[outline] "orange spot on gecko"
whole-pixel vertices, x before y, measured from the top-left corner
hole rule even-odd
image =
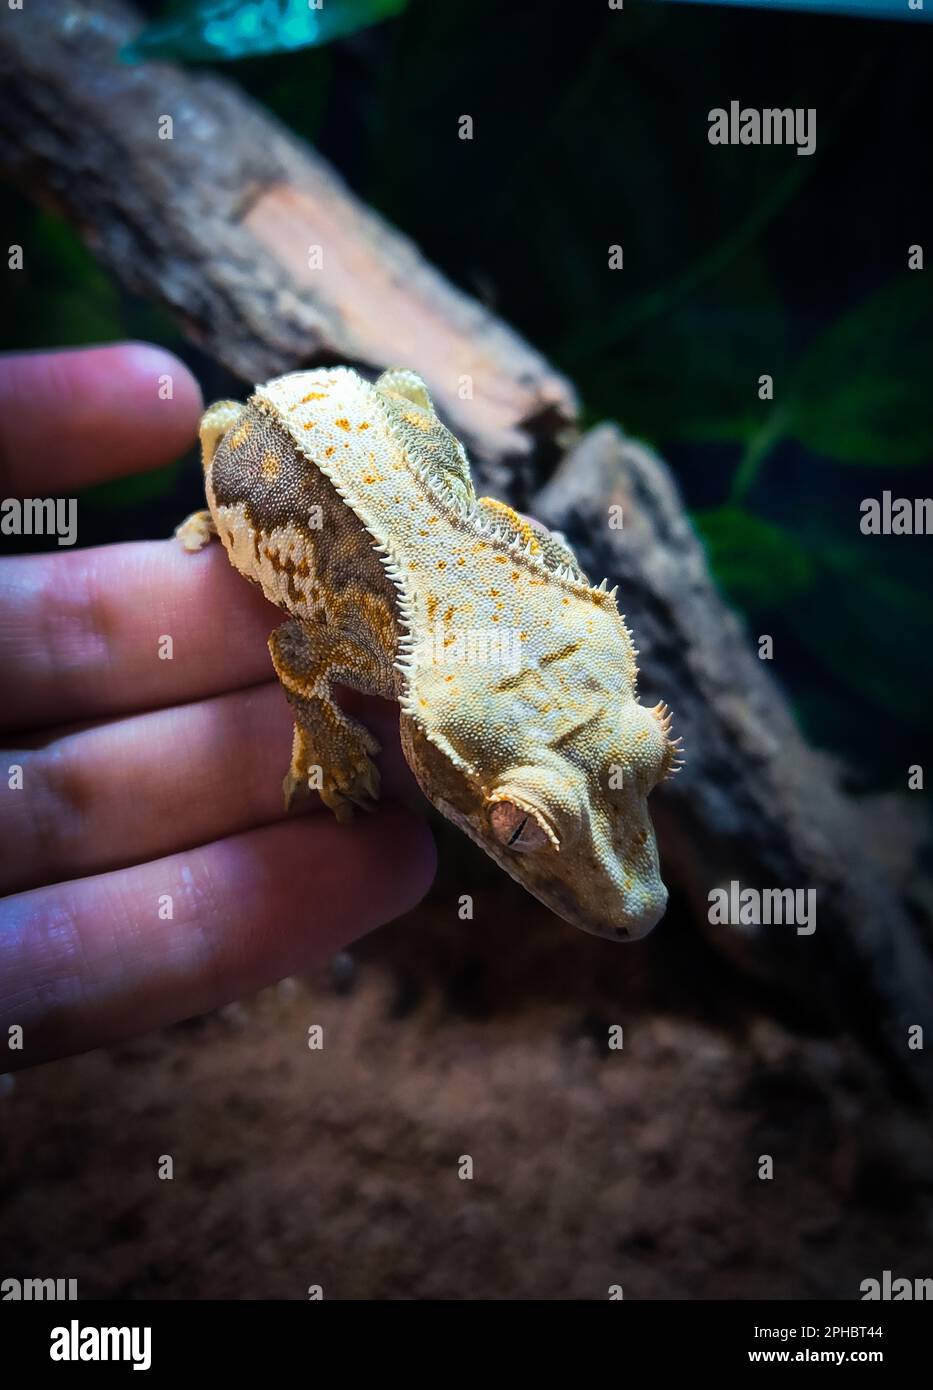
[[[327,398],[327,393],[317,392],[313,391],[302,397],[298,404],[304,404],[314,400],[323,400]]]
[[[371,427],[368,421],[363,421],[357,427],[359,431],[363,431]]]
[[[437,563],[437,568],[442,570],[446,568],[446,561],[440,559]]]
[[[327,446],[324,451],[326,457],[330,457],[334,454],[335,450],[333,446]]]
[[[428,431],[431,427],[431,421],[421,414],[405,411],[402,418],[411,425],[423,431]]]
[[[280,469],[280,461],[272,451],[266,451],[263,455],[260,466],[262,475],[268,479],[273,480],[278,476]]]
[[[345,431],[350,431],[350,426],[349,421],[345,418],[339,418],[334,422],[337,427]]]

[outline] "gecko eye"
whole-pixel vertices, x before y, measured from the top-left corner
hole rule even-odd
[[[505,847],[518,852],[533,852],[541,849],[551,842],[552,838],[532,812],[510,801],[505,800],[494,803],[490,814],[490,824],[496,840]]]

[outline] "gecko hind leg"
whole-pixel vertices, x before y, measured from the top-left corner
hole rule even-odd
[[[376,664],[365,646],[349,633],[334,627],[307,628],[292,619],[273,631],[268,641],[274,667],[293,711],[295,722],[291,763],[283,783],[286,811],[308,792],[315,789],[339,822],[351,820],[354,807],[372,811],[380,795],[380,777],[373,758],[381,746],[364,725],[345,713],[333,699],[332,683],[339,683],[367,693],[383,694]]]

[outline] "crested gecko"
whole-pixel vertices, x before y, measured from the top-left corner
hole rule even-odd
[[[340,821],[374,804],[379,794],[376,739],[336,703],[332,686],[341,684],[398,701],[403,752],[428,800],[528,890],[567,921],[609,940],[633,939],[648,932],[663,914],[667,900],[646,800],[650,790],[680,764],[665,705],[647,708],[636,701],[636,653],[612,589],[591,585],[563,537],[542,530],[496,499],[475,496],[466,451],[439,419],[422,379],[409,369],[386,370],[373,385],[349,368],[296,371],[256,387],[248,402],[219,401],[203,415],[200,431],[207,506],[177,528],[184,547],[196,550],[217,534],[232,564],[289,617],[269,638],[272,663],[295,715],[291,764],[284,783],[286,806],[312,788]]]

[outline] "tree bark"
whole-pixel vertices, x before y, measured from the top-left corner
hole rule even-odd
[[[195,341],[247,383],[317,362],[345,361],[373,373],[395,362],[421,372],[452,429],[466,441],[483,485],[521,506],[538,490],[531,507],[542,520],[568,534],[590,576],[620,583],[620,601],[639,642],[644,698],[668,700],[687,745],[687,769],[652,798],[667,877],[699,926],[743,967],[782,989],[826,1028],[850,1026],[872,1037],[902,1076],[933,1095],[927,1053],[908,1050],[908,1028],[925,1021],[933,994],[933,972],[926,930],[877,861],[882,813],[843,794],[840,768],[805,745],[782,694],[717,593],[666,466],[609,425],[594,430],[549,474],[561,451],[575,442],[576,398],[572,386],[511,329],[444,279],[405,237],[360,202],[323,160],[225,80],[160,64],[125,66],[115,57],[140,22],[119,0],[31,0],[24,11],[0,11],[0,166],[32,194],[68,216],[103,263],[128,289],[166,305]],[[710,926],[708,894],[736,879],[744,886],[815,890],[816,915],[813,935],[799,935],[793,926]],[[623,506],[623,530],[608,527],[608,505]]]
[[[97,256],[131,292],[162,302],[183,324],[189,336],[248,384],[306,365],[337,360],[375,371],[390,363],[414,366],[430,383],[440,410],[477,457],[487,482],[505,486],[515,465],[532,456],[540,433],[550,434],[575,418],[576,401],[572,386],[510,328],[444,279],[405,237],[355,197],[331,167],[226,80],[160,63],[122,65],[117,52],[140,28],[140,20],[119,0],[30,0],[23,11],[0,10],[0,127],[4,134],[2,169],[75,223]]]
[[[533,511],[544,523],[563,531],[596,575],[611,574],[639,648],[642,699],[649,704],[663,697],[675,711],[675,730],[685,737],[686,766],[651,799],[667,874],[686,897],[695,921],[737,964],[792,995],[815,1022],[831,1028],[847,1023],[874,1037],[903,1072],[933,1090],[925,1052],[908,1050],[909,1029],[928,1018],[933,988],[928,934],[907,900],[909,852],[920,834],[894,798],[871,798],[861,803],[843,792],[844,767],[808,747],[779,688],[714,586],[702,547],[694,534],[666,464],[609,424],[595,428],[573,449],[534,500]],[[814,890],[814,930],[806,935],[787,925],[716,925],[709,921],[709,892],[736,881],[744,887]],[[890,843],[909,850],[899,863],[881,864]],[[621,507],[622,529],[609,527],[609,507]]]

